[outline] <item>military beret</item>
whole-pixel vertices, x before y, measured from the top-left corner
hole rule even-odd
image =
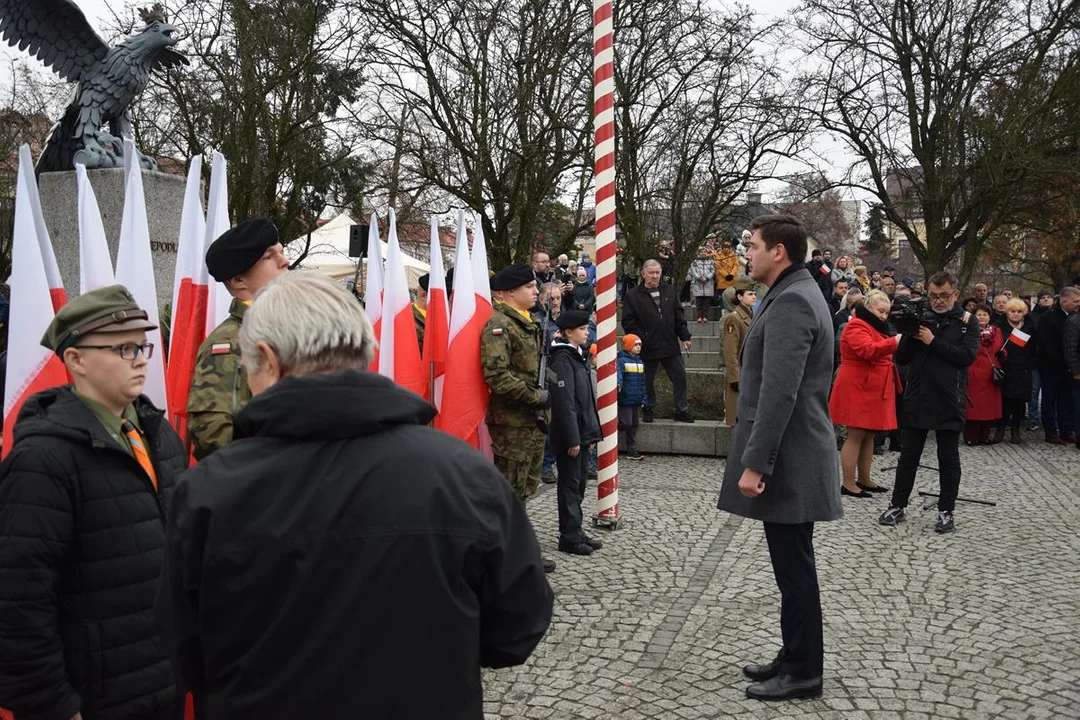
[[[528,265],[515,265],[506,268],[497,273],[490,281],[490,289],[497,291],[506,291],[513,290],[522,286],[535,282],[535,276],[532,268]]]
[[[418,278],[418,283],[419,287],[425,291],[429,291],[430,273],[428,273],[423,275]]]
[[[586,312],[578,310],[564,310],[556,319],[556,324],[559,329],[571,329],[589,325],[590,320],[590,314]]]
[[[255,264],[267,249],[279,242],[278,231],[272,222],[265,218],[255,218],[246,221],[220,235],[207,250],[205,260],[210,275],[218,282],[223,282],[245,272]]]
[[[158,328],[148,318],[147,312],[139,308],[130,292],[122,285],[117,284],[85,293],[69,302],[57,313],[47,329],[40,343],[61,357],[65,350],[75,345],[81,337],[93,333],[119,332],[133,330],[150,330]]]

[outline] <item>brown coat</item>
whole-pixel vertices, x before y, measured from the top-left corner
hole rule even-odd
[[[715,277],[715,288],[721,291],[732,286],[738,277],[739,273],[739,259],[735,252],[729,249],[720,249],[714,254]]]
[[[724,321],[724,355],[726,371],[725,402],[725,419],[728,425],[734,425],[738,400],[738,392],[732,387],[732,383],[738,383],[741,374],[740,357],[741,351],[752,320],[752,312],[739,305],[734,311],[726,315]]]

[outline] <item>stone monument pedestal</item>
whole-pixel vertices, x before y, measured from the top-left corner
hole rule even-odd
[[[142,171],[159,310],[172,302],[178,243],[186,184],[186,177],[152,171]],[[68,298],[79,295],[79,252],[78,195],[75,171],[42,173],[39,178],[39,190],[44,217],[56,255]],[[115,270],[124,203],[125,189],[123,168],[87,170],[87,174],[96,196],[110,251],[112,265]]]

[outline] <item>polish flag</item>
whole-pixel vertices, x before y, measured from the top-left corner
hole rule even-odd
[[[827,265],[823,263],[819,270],[824,275],[831,275],[832,269]]]
[[[483,315],[481,295],[474,287],[473,267],[469,252],[464,211],[459,214],[454,270],[454,299],[450,319],[449,339],[442,406],[436,425],[439,429],[470,442],[475,447],[481,449],[480,426],[483,422],[488,403],[489,389],[484,381],[480,359],[480,334],[487,317]],[[482,284],[487,284],[486,277],[480,279]]]
[[[186,406],[198,348],[206,336],[208,292],[208,275],[204,258],[205,227],[206,222],[201,203],[201,177],[202,155],[194,155],[190,163],[180,227],[172,304],[169,354],[166,377],[169,402],[169,420],[182,438],[186,437]]]
[[[156,286],[142,178],[142,169],[138,162],[134,144],[128,138],[125,143],[126,188],[117,259],[116,280],[130,291],[135,301],[148,315],[148,319],[155,324],[159,322]],[[155,352],[146,367],[146,377],[143,392],[159,409],[168,409],[163,348],[160,328],[147,331],[147,342],[155,345]]]
[[[431,222],[430,259],[430,269],[423,353],[421,364],[429,385],[428,392],[425,396],[436,408],[441,407],[444,377],[448,348],[449,324],[449,305],[446,290],[437,218],[432,217]]]
[[[381,327],[380,342],[381,353],[379,373],[393,380],[399,385],[421,396],[425,394],[427,374],[422,371],[420,353],[407,278],[396,230],[396,215],[391,207],[389,214],[388,245],[383,298],[383,322]]]
[[[205,234],[200,266],[205,269],[205,255],[211,244],[231,227],[228,212],[227,164],[223,155],[215,151],[212,160],[211,179],[205,225]],[[208,336],[217,326],[227,318],[232,298],[223,284],[208,277],[208,293],[205,332]]]
[[[491,299],[490,280],[485,239],[483,232],[482,216],[478,213],[474,213],[474,233],[471,254],[471,263],[474,291],[476,298],[476,313],[481,319],[481,327],[491,316],[493,311]],[[478,426],[479,448],[482,454],[490,460],[494,460],[490,435],[485,421],[482,416]],[[488,394],[484,394],[484,405],[485,415],[488,399]],[[484,389],[488,390],[485,382]]]
[[[32,225],[36,233],[39,246],[39,252],[44,266],[54,313],[66,304],[67,297],[49,234],[44,219],[31,155],[29,146],[24,144],[19,149],[19,172],[27,175],[27,196],[32,216]]]
[[[1024,332],[1019,329],[1014,328],[1007,340],[1018,347],[1025,347],[1031,338],[1030,334]]]
[[[112,285],[116,282],[105,232],[95,194],[90,184],[84,165],[78,163],[75,167],[77,183],[78,202],[79,250],[80,294]]]
[[[12,447],[15,423],[19,412],[28,398],[33,394],[68,383],[66,369],[56,354],[38,344],[55,315],[50,285],[39,241],[31,198],[31,187],[36,188],[28,147],[20,148],[20,166],[17,176],[12,253],[12,272],[10,282],[9,346],[7,360],[3,411],[4,427],[0,456],[6,456]]]
[[[377,214],[373,212],[370,219],[365,282],[365,310],[373,326],[375,338],[381,338],[383,310],[383,264],[381,254],[381,244],[379,239]],[[368,369],[373,372],[380,372],[380,363],[381,347],[377,347],[372,361]]]

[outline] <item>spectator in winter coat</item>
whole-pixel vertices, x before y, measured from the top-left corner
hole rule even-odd
[[[687,279],[690,283],[691,293],[695,303],[697,312],[696,318],[698,323],[708,322],[708,312],[715,290],[715,261],[707,248],[701,248],[698,258],[693,261],[687,275]]]
[[[864,301],[854,306],[853,317],[846,325],[840,338],[841,360],[830,398],[830,415],[834,424],[846,426],[847,435],[841,451],[842,481],[841,495],[868,499],[874,493],[889,490],[870,479],[875,437],[879,431],[893,431],[897,426],[895,399],[901,388],[893,357],[899,345],[900,336],[893,333],[888,321],[891,304],[882,291],[871,291]]]
[[[661,282],[661,264],[656,260],[647,260],[642,269],[643,283],[627,292],[624,301],[622,324],[625,332],[635,334],[643,340],[642,358],[645,362],[647,399],[642,422],[652,422],[655,403],[655,380],[658,369],[662,364],[672,384],[675,406],[675,421],[693,423],[687,402],[685,362],[681,353],[691,348],[691,338],[681,305],[672,286]]]
[[[1034,369],[1034,360],[1036,323],[1028,312],[1026,303],[1022,300],[1013,298],[1006,306],[1007,327],[1003,327],[1005,358],[1001,365],[1005,375],[1002,391],[1002,416],[995,441],[1003,440],[1005,426],[1011,427],[1010,443],[1021,444],[1020,426],[1025,417],[1025,406],[1032,394],[1032,373]]]
[[[968,404],[964,434],[965,443],[970,446],[981,444],[992,444],[999,439],[991,439],[991,428],[998,424],[1002,414],[1002,395],[1000,386],[993,378],[994,368],[1000,368],[1001,361],[1006,356],[1002,350],[1004,342],[1000,329],[991,323],[991,310],[985,307],[978,307],[974,313],[979,325],[979,344],[975,360],[968,369],[968,381],[967,386]]]
[[[830,309],[831,314],[835,315],[843,307],[846,296],[849,289],[849,282],[845,279],[840,279],[835,284],[832,293],[827,301]]]
[[[583,251],[580,256],[580,261],[577,267],[586,269],[588,281],[590,285],[595,286],[596,280],[596,266],[591,260],[589,253]]]
[[[1064,344],[1064,332],[1067,319],[1070,314],[1080,311],[1080,290],[1067,286],[1061,292],[1058,301],[1053,308],[1039,320],[1036,335],[1037,340],[1036,359],[1042,390],[1042,423],[1046,441],[1052,444],[1067,444],[1076,441],[1072,392],[1072,380],[1068,373]]]
[[[640,358],[642,344],[640,338],[633,334],[625,334],[622,339],[622,348],[617,359],[618,415],[618,426],[625,436],[625,458],[642,461],[645,457],[638,452],[636,444],[636,436],[639,423],[639,412],[646,400],[645,385],[645,364]]]
[[[871,280],[867,273],[867,268],[863,265],[859,265],[854,268],[853,273],[855,282],[862,291],[864,295],[871,289]]]
[[[576,275],[576,279],[573,285],[571,302],[571,309],[582,311],[588,314],[592,314],[595,311],[596,299],[594,287],[588,278],[588,273],[584,267],[579,267]]]
[[[183,705],[171,662],[154,626],[153,612],[165,542],[165,497],[188,462],[185,447],[160,410],[141,394],[153,345],[146,343],[146,331],[156,327],[123,286],[115,285],[83,294],[60,309],[41,342],[61,358],[75,384],[40,392],[27,400],[14,427],[14,445],[0,469],[0,706],[11,710],[16,718],[106,718],[120,720],[164,720],[177,717]]]
[[[739,256],[736,251],[738,244],[737,240],[730,244],[725,241],[721,241],[720,246],[715,252],[713,257],[715,278],[715,290],[719,293],[734,285],[740,270]]]
[[[523,664],[545,633],[552,614],[553,592],[546,581],[538,545],[523,504],[496,468],[459,439],[429,427],[435,408],[381,376],[365,371],[376,346],[371,326],[360,305],[329,278],[302,272],[282,276],[262,290],[246,314],[239,340],[254,399],[236,417],[234,440],[184,475],[169,506],[168,541],[157,620],[185,685],[203,699],[207,718],[481,718],[484,710],[480,668]],[[415,677],[424,677],[423,692],[417,692]]]
[[[805,265],[821,291],[826,301],[829,301],[833,291],[833,287],[831,279],[832,267],[824,261],[822,251],[818,249],[814,249],[811,254],[812,260]]]
[[[1066,358],[1067,373],[1072,382],[1074,410],[1074,427],[1080,428],[1080,307],[1067,318],[1064,333],[1064,350]],[[1076,442],[1077,448],[1080,449],[1080,437]]]
[[[753,309],[757,300],[754,281],[750,278],[742,278],[735,284],[735,307],[724,319],[724,331],[723,336],[725,367],[725,422],[733,427],[736,422],[741,365],[740,360],[743,347],[753,316]]]
[[[847,256],[842,256],[836,261],[836,265],[833,269],[830,278],[833,285],[841,280],[845,280],[850,287],[855,281],[855,276],[851,264],[851,259]]]

